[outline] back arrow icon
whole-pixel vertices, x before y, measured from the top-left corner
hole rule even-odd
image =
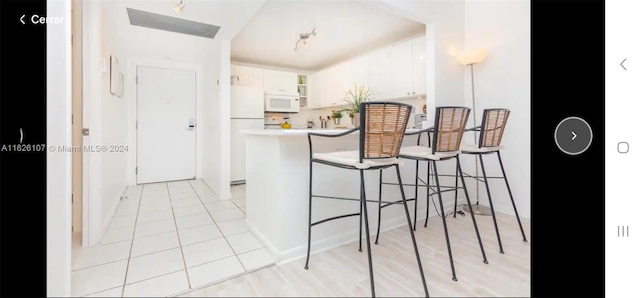
[[[626,67],[624,67],[623,63],[628,59],[625,58],[620,64],[623,69],[626,70],[627,70]]]
[[[23,20],[25,16],[24,14],[23,16],[21,16],[20,21],[24,26],[25,22]]]
[[[573,141],[577,136],[574,132],[571,132],[573,136],[571,140]]]

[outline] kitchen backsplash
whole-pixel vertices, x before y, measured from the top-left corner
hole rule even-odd
[[[284,123],[286,121],[291,124],[293,129],[300,129],[307,128],[307,122],[312,121],[315,123],[314,128],[321,128],[320,117],[326,118],[331,115],[332,107],[327,107],[327,108],[315,110],[307,109],[301,109],[299,113],[288,114],[284,113],[265,113],[265,116],[278,117],[281,119],[280,123]],[[412,114],[422,114],[422,107],[425,103],[425,99],[408,99],[404,100],[399,100],[398,102],[406,103],[413,106]],[[355,127],[351,122],[347,112],[343,112],[343,116],[340,121],[340,124],[335,125],[331,119],[328,123],[328,128],[344,127],[351,128]],[[413,128],[414,124],[413,115],[409,120],[408,127]]]

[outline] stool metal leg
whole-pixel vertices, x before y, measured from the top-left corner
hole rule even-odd
[[[360,214],[358,218],[359,218],[359,252],[362,252],[362,215],[363,207],[363,203],[361,200],[360,205]]]
[[[452,273],[453,277],[451,278],[455,281],[457,281],[454,265],[452,254],[446,221],[446,216],[444,210],[439,180],[437,169],[436,161],[433,161],[434,175],[435,177],[436,189],[438,196],[442,219],[446,242],[449,256]]]
[[[366,199],[364,179],[364,174],[363,170],[360,170],[360,180],[361,186],[360,195],[361,201],[363,205],[364,217],[365,233],[367,245],[367,249],[369,269],[370,280],[372,297],[375,297],[375,290],[374,283],[373,268],[371,252],[370,233],[369,228],[368,213],[366,204]]]
[[[380,169],[379,172],[379,194],[378,199],[379,197],[378,210],[378,221],[377,232],[375,242],[376,246],[378,244],[379,234],[380,234],[381,220],[382,200],[382,169]]]
[[[454,210],[453,217],[456,218],[458,201],[458,173],[457,168],[461,167],[460,166],[460,162],[458,157],[456,157],[456,175],[455,180],[454,203]]]
[[[416,231],[417,221],[417,217],[418,197],[418,182],[419,166],[419,162],[420,161],[416,160],[416,169],[415,173],[416,173],[415,179],[414,198],[415,198],[414,203],[414,211],[413,226],[413,230]]]
[[[527,240],[525,234],[515,203],[506,175],[500,153],[498,150],[497,154],[500,165],[503,175],[504,180],[511,200],[517,220],[523,237],[523,241],[527,243]]]
[[[483,262],[487,265],[488,263],[483,245],[477,224],[475,217],[474,212],[469,212],[471,215],[472,220],[475,230],[483,258]],[[470,207],[472,205],[471,204],[463,174],[461,168],[459,161],[457,163],[456,176],[456,180],[458,179],[457,174],[460,173],[460,176],[462,183],[463,188],[467,203]],[[459,156],[455,158],[459,160]]]
[[[411,236],[414,249],[418,266],[421,276],[421,278],[426,297],[429,297],[428,289],[427,288],[426,281],[419,254],[418,248],[416,242],[414,232],[411,226],[411,220],[405,195],[402,183],[399,166],[395,164],[398,182],[400,189],[406,216],[410,234]]]
[[[429,161],[427,161],[427,169],[426,188],[426,197],[427,201],[426,216],[425,220],[424,227],[427,227],[429,217],[430,199],[430,171],[431,165]]]
[[[489,188],[488,181],[484,165],[483,158],[482,154],[478,154],[482,170],[483,177],[485,186],[486,188],[488,199],[490,206],[494,225],[496,232],[498,242],[501,255],[502,254],[504,254],[498,227],[493,204]]]
[[[310,255],[310,251],[311,231],[311,227],[312,221],[311,217],[312,213],[312,186],[313,161],[311,161],[310,164],[309,188],[309,204],[308,225],[308,234],[307,253],[306,260],[304,269],[305,268],[307,271],[309,262]]]

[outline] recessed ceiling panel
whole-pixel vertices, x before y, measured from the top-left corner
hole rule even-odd
[[[127,8],[128,15],[131,25],[140,26],[155,29],[191,35],[213,39],[219,30],[219,26],[212,25],[183,19],[129,8]]]
[[[334,64],[399,41],[426,34],[426,24],[406,18],[386,9],[386,5],[376,5],[374,0],[267,0],[256,14],[231,41],[231,57],[233,61],[307,71],[317,71]],[[314,28],[319,35],[308,38],[306,46],[300,41],[297,52],[294,48],[302,33],[310,33]]]

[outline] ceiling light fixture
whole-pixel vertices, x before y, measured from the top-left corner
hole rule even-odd
[[[185,6],[185,5],[182,0],[180,0],[179,3],[177,3],[174,7],[174,11],[175,9],[176,13],[181,13]]]
[[[297,51],[298,49],[298,45],[302,40],[303,44],[303,45],[307,45],[307,40],[312,36],[313,36],[317,37],[318,35],[315,28],[313,28],[313,30],[309,33],[302,33],[300,34],[300,38],[296,43],[296,47],[295,45],[294,51]]]

